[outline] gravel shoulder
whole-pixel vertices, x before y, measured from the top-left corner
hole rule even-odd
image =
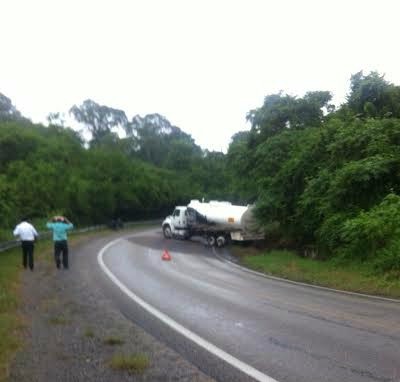
[[[87,277],[88,271],[79,260],[81,256],[95,256],[95,250],[117,236],[112,234],[106,238],[92,238],[71,247],[70,270],[56,270],[51,253],[44,256],[44,260],[36,261],[34,272],[25,271],[22,277],[22,289],[23,301],[20,312],[26,323],[24,334],[24,346],[17,354],[11,367],[9,381],[15,382],[56,381],[193,381],[205,382],[214,381],[193,365],[122,315],[115,307],[110,299]],[[110,362],[114,355],[140,355],[149,360],[149,365],[141,372],[130,372],[126,370],[116,370],[111,367]]]

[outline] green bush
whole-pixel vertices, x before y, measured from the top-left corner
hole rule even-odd
[[[341,229],[340,238],[344,246],[337,251],[346,258],[371,261],[376,265],[376,269],[381,271],[400,270],[400,243],[399,239],[400,231],[400,196],[392,193],[387,195],[382,202],[367,212],[362,211],[354,218],[346,220]]]
[[[400,277],[400,239],[394,239],[389,246],[381,249],[377,253],[377,255],[373,263],[376,270],[380,273],[387,273],[391,274],[395,277]]]
[[[317,237],[317,243],[319,250],[319,252],[329,256],[333,254],[337,254],[337,249],[341,247],[343,244],[342,232],[344,223],[349,219],[349,214],[343,213],[337,213],[332,215],[325,219],[320,228],[316,231]]]

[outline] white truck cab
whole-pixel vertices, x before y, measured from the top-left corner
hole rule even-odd
[[[164,237],[169,238],[176,237],[180,237],[184,238],[188,235],[187,216],[187,206],[176,206],[172,214],[172,215],[166,217],[162,224]]]

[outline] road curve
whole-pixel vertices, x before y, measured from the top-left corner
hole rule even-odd
[[[222,261],[200,243],[162,239],[161,230],[150,230],[121,239],[104,249],[102,257],[105,267],[133,294],[201,338],[263,375],[268,376],[278,381],[380,381],[385,382],[400,381],[400,303],[376,300],[296,285],[251,274]],[[113,283],[102,280],[104,286],[113,297],[123,313],[140,324],[174,348],[212,377],[222,381],[238,381],[253,380],[249,375],[241,371],[178,334],[129,299]],[[161,261],[163,249],[168,249],[172,257],[172,261]]]

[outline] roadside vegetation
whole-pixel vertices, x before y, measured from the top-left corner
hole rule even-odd
[[[66,325],[70,323],[70,320],[67,319],[62,317],[52,317],[49,321],[50,324],[53,325]]]
[[[84,336],[87,338],[95,338],[95,334],[93,329],[91,328],[86,328],[84,332]]]
[[[242,201],[255,202],[259,224],[265,230],[267,241],[277,244],[277,248],[293,249],[300,255],[312,254],[316,259],[325,260],[321,263],[321,270],[330,264],[329,260],[343,264],[344,268],[363,269],[358,266],[365,263],[371,274],[382,280],[399,278],[400,274],[400,87],[390,83],[377,73],[373,72],[366,76],[361,72],[351,76],[351,87],[346,102],[336,109],[330,104],[331,96],[328,92],[310,92],[301,98],[281,94],[267,95],[262,106],[249,112],[248,118],[252,125],[251,131],[236,134],[229,148],[227,156],[235,190]]]
[[[4,380],[8,373],[9,362],[12,356],[20,346],[19,330],[23,328],[24,323],[22,318],[17,313],[19,301],[19,295],[20,289],[19,278],[20,252],[14,249],[0,254],[0,381]]]
[[[8,373],[9,364],[12,358],[21,345],[21,332],[25,326],[24,318],[18,313],[19,305],[21,300],[20,289],[20,275],[22,271],[21,262],[21,249],[18,247],[0,253],[0,381],[6,380]],[[35,252],[35,261],[39,258],[46,258],[45,254],[49,255],[52,247],[51,242],[47,241],[41,241],[36,245]],[[30,272],[28,269],[24,272]]]
[[[111,368],[118,370],[122,370],[127,371],[133,373],[140,373],[144,371],[149,367],[150,363],[148,356],[144,354],[117,354],[112,357],[110,364]]]
[[[233,250],[234,254],[240,259],[241,264],[251,269],[273,276],[279,277],[290,280],[342,290],[387,297],[392,298],[400,298],[400,279],[395,275],[387,274],[377,276],[373,265],[369,263],[342,261],[336,259],[318,260],[309,258],[301,257],[293,251],[283,250],[277,250],[267,251],[241,248],[235,247]]]

